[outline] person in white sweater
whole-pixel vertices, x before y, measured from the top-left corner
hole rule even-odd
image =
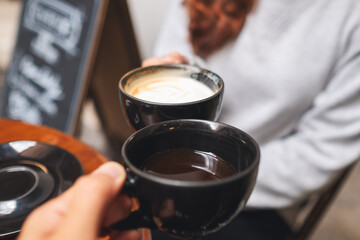
[[[247,11],[239,32],[236,36],[228,39],[220,47],[207,51],[206,47],[211,45],[205,43],[203,49],[194,43],[195,39],[192,19],[194,12],[188,11],[182,0],[173,0],[157,42],[154,57],[143,62],[143,66],[164,63],[189,63],[214,71],[222,77],[225,83],[223,106],[219,121],[232,125],[245,131],[255,138],[260,145],[261,158],[257,182],[247,205],[248,208],[264,209],[283,209],[298,205],[311,195],[326,187],[344,169],[359,158],[360,154],[360,0],[260,0]],[[197,1],[201,8],[210,9],[212,3],[229,3],[233,1]],[[219,31],[212,34],[213,38],[228,33]],[[245,4],[252,1],[236,0]],[[225,20],[220,17],[215,18],[219,21]]]

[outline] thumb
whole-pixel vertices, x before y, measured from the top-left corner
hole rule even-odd
[[[117,195],[124,183],[126,174],[124,168],[119,164],[115,162],[108,162],[101,166],[89,175],[80,178],[73,187],[71,201],[68,210],[60,227],[61,239],[91,239],[98,234],[99,227],[106,207],[110,202]],[[66,235],[71,234],[71,237]]]

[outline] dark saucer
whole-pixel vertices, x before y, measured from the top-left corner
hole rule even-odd
[[[0,239],[10,239],[16,236],[19,232],[22,224],[26,217],[32,210],[46,201],[60,194],[70,187],[83,172],[82,166],[75,156],[64,150],[58,147],[34,141],[15,141],[0,145]]]

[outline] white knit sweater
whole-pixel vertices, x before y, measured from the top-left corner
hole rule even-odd
[[[195,56],[188,41],[186,12],[181,4],[182,0],[175,1],[166,17],[162,31],[158,39],[154,55],[159,56],[176,51],[188,57],[190,61],[219,74],[225,80],[225,89],[223,107],[219,121],[233,125],[247,132],[257,140],[261,147],[261,162],[256,186],[247,205],[253,207],[273,207],[278,208],[290,206],[322,188],[334,178],[339,171],[360,157],[360,0],[260,0],[256,8],[248,18],[244,28],[238,38],[205,60]]]

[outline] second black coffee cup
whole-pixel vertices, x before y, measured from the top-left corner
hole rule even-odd
[[[140,208],[123,221],[112,226],[113,228],[122,230],[143,227],[162,230],[177,238],[184,239],[196,239],[217,231],[229,223],[244,207],[252,191],[256,179],[260,155],[258,144],[246,133],[234,127],[217,122],[191,119],[167,121],[150,125],[134,133],[123,145],[122,153],[128,177],[124,191],[137,198]]]
[[[156,65],[154,66],[145,67],[135,69],[124,75],[119,82],[119,91],[121,106],[127,121],[134,130],[138,130],[151,124],[163,121],[179,119],[194,119],[217,120],[221,111],[222,99],[224,91],[224,82],[218,75],[210,71],[195,66],[187,65]]]

